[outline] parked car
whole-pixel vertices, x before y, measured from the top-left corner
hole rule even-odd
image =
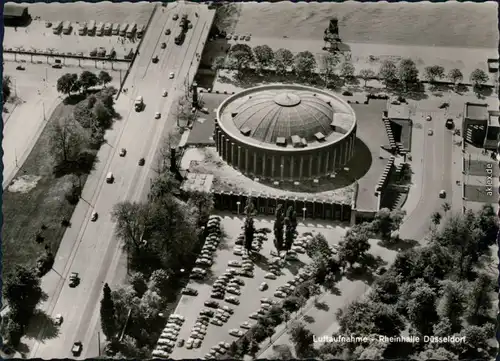
[[[428,135],[431,136],[433,135],[433,130],[431,129],[428,130]]]
[[[58,63],[55,64],[54,65],[53,63],[52,68],[57,69],[62,69],[62,64]]]
[[[24,67],[20,65],[16,67],[16,70],[24,71],[25,69],[25,67]]]
[[[231,329],[229,332],[230,335],[236,337],[242,337],[244,334],[245,333],[241,330],[237,329]]]
[[[227,296],[225,299],[226,302],[236,305],[239,305],[240,303],[240,302],[236,297],[232,296]]]
[[[157,55],[152,58],[152,63],[156,64],[157,62],[158,64],[159,59]]]
[[[211,300],[207,300],[209,301],[205,301],[204,304],[206,307],[215,308],[219,308],[219,303],[215,301]]]

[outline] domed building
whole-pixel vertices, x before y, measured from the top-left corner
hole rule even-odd
[[[298,181],[306,179],[314,179],[329,175],[349,162],[354,153],[356,134],[356,116],[349,104],[336,95],[324,90],[298,85],[266,85],[248,89],[231,96],[222,103],[217,110],[214,138],[219,155],[229,164],[248,176],[276,180],[289,180]]]

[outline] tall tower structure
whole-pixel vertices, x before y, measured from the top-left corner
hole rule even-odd
[[[324,50],[331,51],[339,51],[339,49],[338,45],[342,42],[340,37],[339,34],[338,24],[338,20],[337,18],[333,18],[331,19],[330,20],[329,26],[324,32],[324,37],[325,45]]]

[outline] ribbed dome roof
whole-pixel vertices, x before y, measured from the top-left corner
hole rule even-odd
[[[278,137],[283,137],[288,140],[293,136],[298,136],[309,141],[314,140],[315,133],[322,133],[325,137],[334,131],[331,125],[334,115],[334,110],[328,99],[320,94],[316,94],[310,91],[273,89],[259,92],[246,96],[236,101],[231,109],[233,122],[240,131],[259,141],[275,144]]]

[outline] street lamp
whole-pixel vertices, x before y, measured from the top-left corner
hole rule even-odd
[[[302,208],[303,214],[303,221],[305,221],[306,207],[304,207]]]
[[[238,201],[236,202],[237,206],[237,213],[239,216],[239,211],[241,203],[242,202]]]

